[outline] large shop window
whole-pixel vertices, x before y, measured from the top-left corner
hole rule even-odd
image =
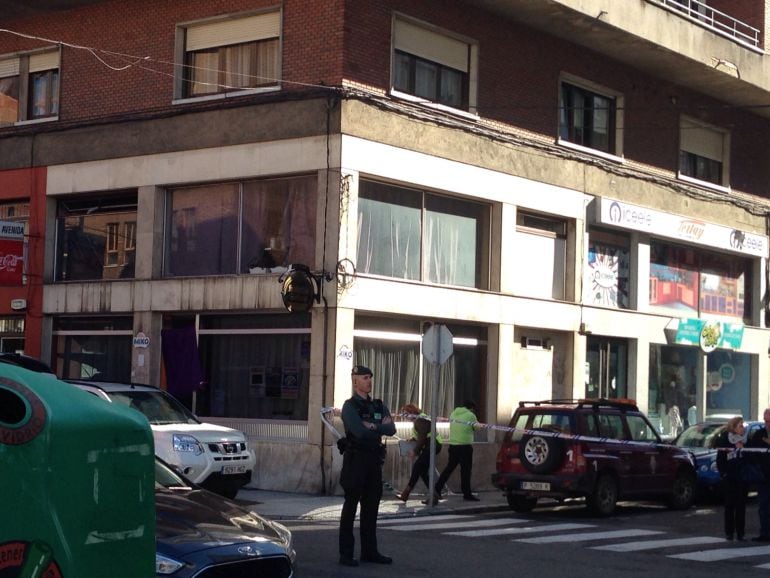
[[[57,208],[57,243],[56,280],[61,281],[78,281],[133,278],[135,274],[135,244],[137,213],[137,193],[106,193],[99,196],[75,197],[59,200]]]
[[[20,121],[55,118],[59,111],[59,68],[60,54],[58,49],[53,51],[39,52],[10,57],[0,57],[0,126],[11,125]]]
[[[181,29],[184,33],[184,80],[183,97],[194,97],[220,93],[277,86],[280,81],[280,47],[281,19],[280,12],[274,11],[253,16],[187,26]]]
[[[649,412],[651,420],[658,425],[662,435],[674,436],[696,422],[700,409],[705,419],[713,418],[717,419],[738,415],[750,417],[750,399],[752,378],[751,369],[751,355],[722,349],[718,349],[705,355],[698,347],[651,345],[650,350],[650,371]]]
[[[488,286],[489,226],[489,208],[482,204],[370,181],[362,181],[359,188],[358,257],[357,268],[359,272],[447,285],[483,288]]]
[[[683,117],[680,120],[680,148],[679,171],[680,177],[685,177],[718,185],[727,185],[730,138],[726,131],[705,125],[694,120]]]
[[[197,399],[199,415],[220,417],[295,420],[307,420],[310,371],[310,314],[267,314],[263,315],[200,316],[199,345],[206,386]]]
[[[651,244],[649,299],[651,309],[663,311],[679,317],[696,316],[720,317],[735,321],[751,320],[752,286],[751,261],[745,258],[661,242],[653,240]]]
[[[567,244],[567,224],[565,220],[518,210],[515,240],[516,248],[512,257],[514,270],[518,272],[514,279],[514,293],[519,295],[552,299],[565,299]]]
[[[415,320],[401,320],[358,317],[355,322],[354,341],[354,364],[364,364],[374,372],[373,396],[381,398],[393,413],[397,412],[406,404],[415,404],[426,412],[430,411],[432,401],[430,393],[438,370],[437,402],[438,414],[447,418],[456,406],[469,399],[476,402],[478,410],[483,413],[486,378],[486,333],[484,328],[465,325],[446,325],[453,335],[453,354],[446,363],[439,367],[430,364],[421,354],[422,333],[430,326]],[[483,416],[477,413],[478,420],[483,421]]]
[[[393,90],[438,104],[462,110],[468,110],[475,107],[475,90],[472,90],[471,74],[473,62],[474,44],[402,19],[396,19],[394,23]]]
[[[131,381],[133,329],[133,321],[131,317],[60,317],[54,319],[53,340],[53,366],[57,375],[63,379],[77,379],[84,378],[127,383]]]
[[[567,82],[562,82],[560,93],[559,128],[559,136],[562,141],[614,155],[620,154],[616,141],[616,128],[618,124],[618,116],[617,95],[603,93]]]
[[[593,230],[589,232],[589,242],[586,275],[583,290],[583,302],[588,305],[616,308],[629,308],[630,262],[629,242],[627,237],[599,231]]]
[[[298,177],[215,184],[173,189],[169,191],[164,271],[165,276],[194,276],[245,273],[281,273],[291,263],[313,264],[315,260],[315,241],[317,180],[315,176]]]

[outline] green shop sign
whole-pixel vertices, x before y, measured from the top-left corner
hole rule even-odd
[[[697,319],[680,319],[675,340],[676,344],[693,345],[698,346],[706,353],[710,352],[717,348],[734,349],[739,349],[741,345],[744,331],[744,325],[739,323],[725,323],[716,321]]]

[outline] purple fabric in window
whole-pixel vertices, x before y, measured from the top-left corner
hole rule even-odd
[[[192,325],[184,328],[174,329],[163,329],[161,333],[163,361],[164,360],[168,393],[177,396],[187,395],[202,387],[203,375],[199,355],[195,329]]]

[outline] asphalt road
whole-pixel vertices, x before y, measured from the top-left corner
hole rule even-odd
[[[395,577],[404,578],[433,576],[494,577],[514,576],[592,578],[646,576],[682,578],[727,575],[770,576],[770,545],[751,542],[726,542],[723,537],[721,504],[705,503],[684,512],[672,511],[658,505],[627,502],[610,518],[593,518],[582,505],[539,507],[530,513],[499,512],[473,515],[449,515],[383,520],[378,531],[380,550],[394,558],[393,566],[363,564],[356,569],[338,566],[337,529],[335,522],[289,522],[298,552],[297,577]],[[747,510],[747,538],[757,535],[756,501],[751,500]]]

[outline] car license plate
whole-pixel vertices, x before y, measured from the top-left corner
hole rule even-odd
[[[223,466],[222,470],[222,474],[226,475],[231,474],[241,474],[246,472],[246,466],[242,465],[235,466]]]
[[[525,490],[546,491],[550,491],[551,487],[551,484],[547,482],[539,482],[521,481],[521,489]]]

